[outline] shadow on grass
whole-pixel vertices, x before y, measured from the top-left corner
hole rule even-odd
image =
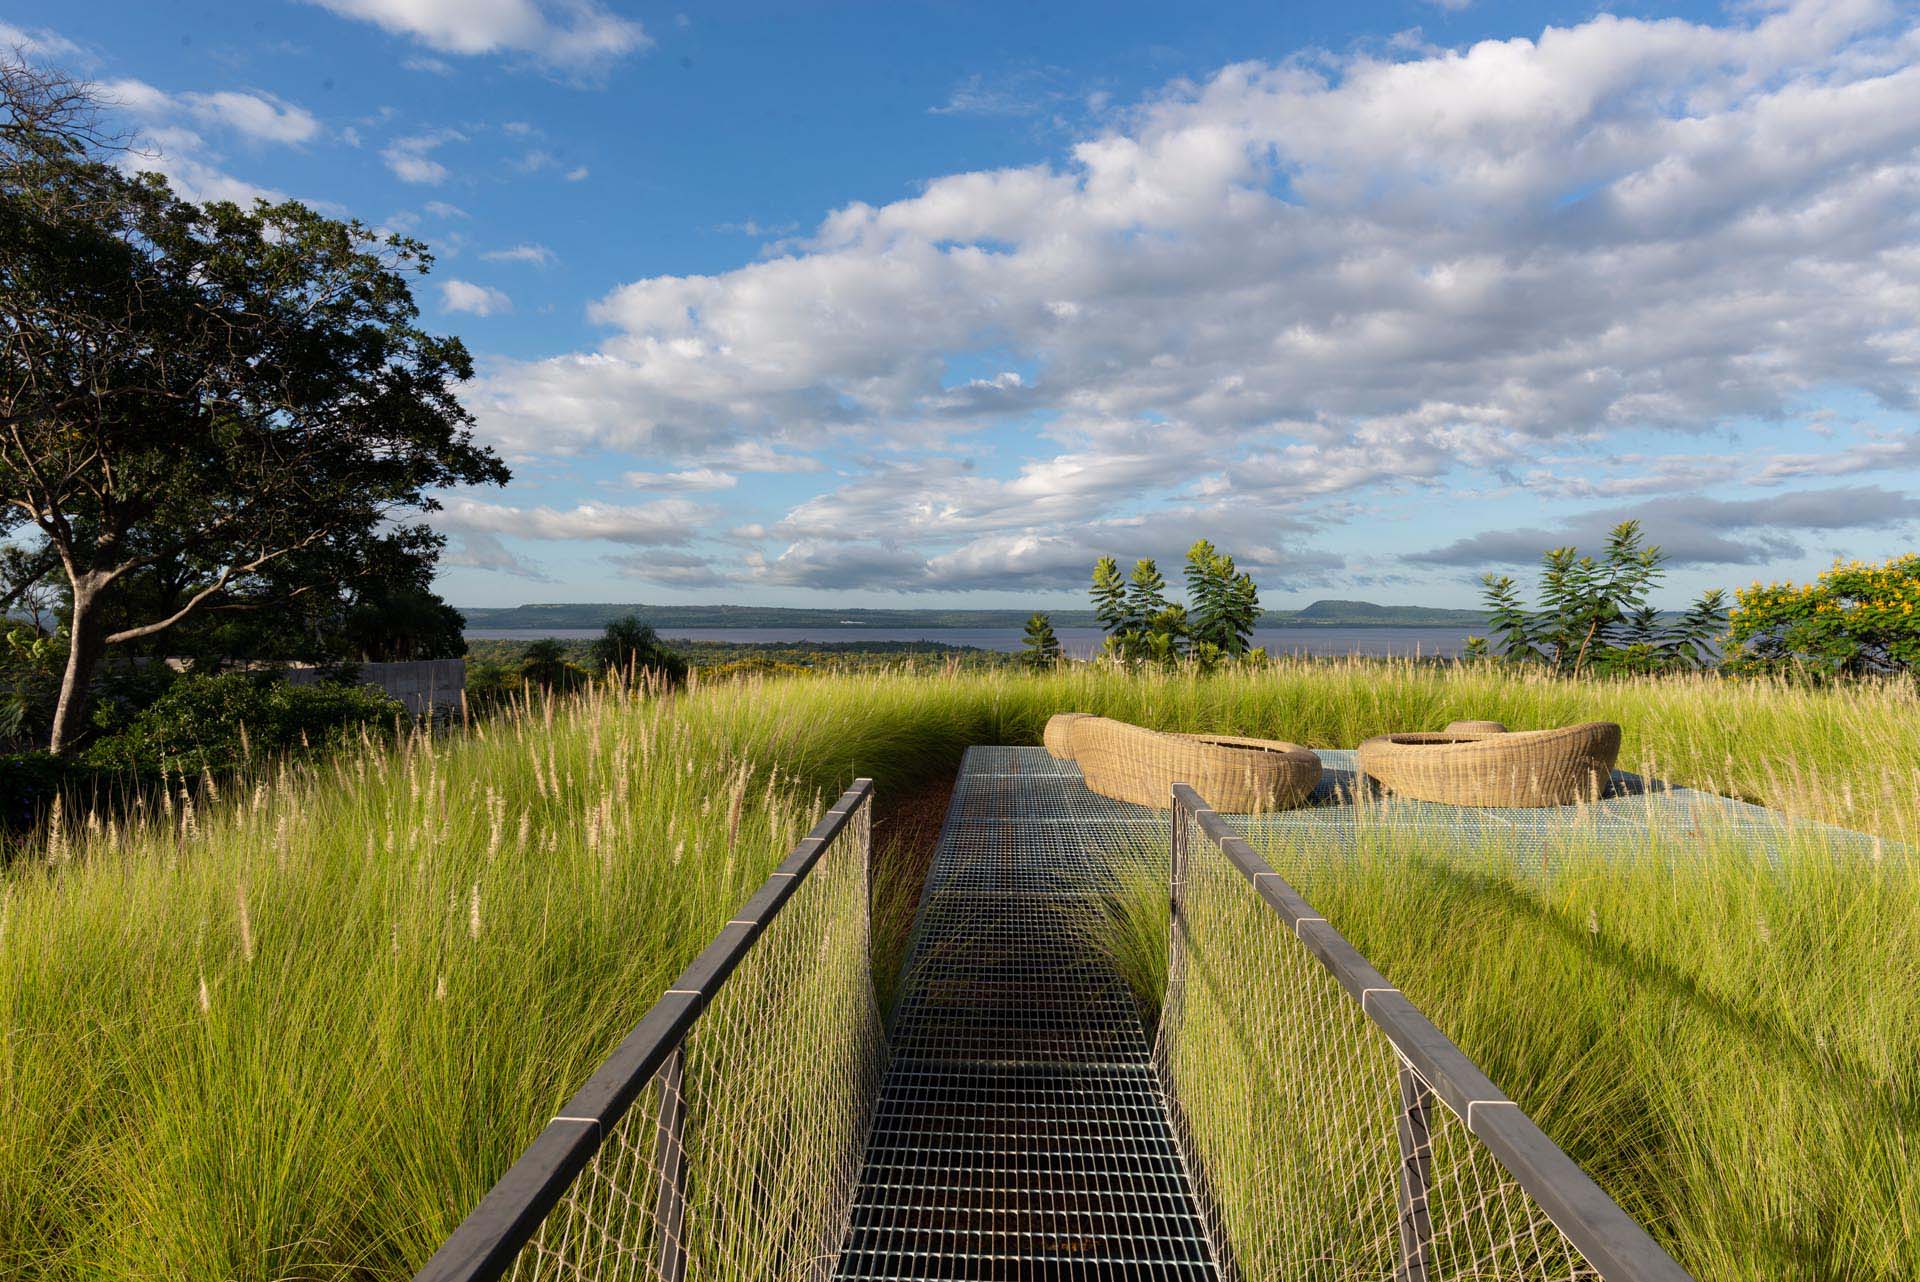
[[[1593,934],[1496,876],[1452,865],[1431,856],[1411,855],[1408,864],[1434,880],[1457,888],[1494,910],[1533,924],[1562,944],[1683,1005],[1797,1073],[1816,1089],[1844,1091],[1849,1101],[1902,1128],[1920,1127],[1920,1100],[1891,1093],[1877,1076],[1855,1059],[1830,1047],[1821,1050],[1805,1035],[1777,1016],[1745,1007],[1722,995],[1704,989],[1693,976],[1671,963],[1627,942]]]

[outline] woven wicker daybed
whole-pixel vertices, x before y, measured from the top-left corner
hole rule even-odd
[[[1088,789],[1110,798],[1158,809],[1170,808],[1173,783],[1189,783],[1217,812],[1244,813],[1288,808],[1301,804],[1319,781],[1322,765],[1314,752],[1287,742],[1239,737],[1164,733],[1101,717],[1078,716],[1064,727]]]
[[[1074,755],[1071,739],[1071,727],[1074,722],[1088,717],[1093,714],[1072,712],[1055,714],[1049,717],[1043,732],[1043,743],[1047,752],[1055,759],[1072,760]]]
[[[1545,807],[1595,800],[1604,792],[1619,751],[1621,732],[1617,723],[1596,722],[1549,730],[1512,732],[1465,732],[1385,735],[1363,741],[1358,750],[1359,770],[1395,794],[1417,800],[1467,806]]]

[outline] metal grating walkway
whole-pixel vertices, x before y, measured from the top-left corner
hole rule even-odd
[[[1117,852],[1166,842],[1166,816],[1096,798],[1081,785],[1077,768],[1032,749],[973,748],[966,755],[923,896],[891,1031],[892,1052],[836,1277],[844,1279],[1212,1279],[1216,1276],[1152,1067],[1147,1035],[1125,986],[1078,941],[1068,914],[1109,887]]]

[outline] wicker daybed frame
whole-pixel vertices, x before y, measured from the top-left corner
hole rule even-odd
[[[1464,806],[1543,807],[1595,800],[1605,792],[1619,751],[1622,731],[1616,723],[1596,722],[1548,730],[1511,732],[1460,732],[1433,734],[1391,734],[1368,739],[1358,746],[1358,769],[1391,792],[1411,799]]]
[[[1054,759],[1071,760],[1074,756],[1071,738],[1071,728],[1074,722],[1089,717],[1093,714],[1070,712],[1051,715],[1043,729],[1043,746]]]
[[[1079,716],[1066,725],[1072,751],[1089,790],[1114,799],[1159,809],[1170,809],[1172,785],[1177,782],[1191,784],[1220,813],[1248,813],[1299,806],[1313,790],[1321,775],[1321,760],[1307,748],[1281,741],[1229,736],[1170,734],[1096,716]]]

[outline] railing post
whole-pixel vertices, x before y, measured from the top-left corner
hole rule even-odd
[[[1170,813],[1172,822],[1170,857],[1170,911],[1177,913],[1181,889],[1184,881],[1187,854],[1188,826],[1184,803],[1176,794],[1173,799]]]
[[[683,1144],[685,1105],[682,1091],[684,1047],[675,1048],[662,1071],[662,1092],[657,1120],[654,1165],[660,1179],[655,1214],[661,1233],[656,1271],[663,1282],[683,1282],[686,1273],[687,1255],[684,1237],[686,1212],[685,1155]]]
[[[1428,1282],[1432,1236],[1429,1203],[1432,1157],[1430,1112],[1434,1102],[1432,1093],[1414,1070],[1402,1060],[1398,1071],[1400,1108],[1396,1119],[1401,1167],[1399,1183],[1399,1214],[1400,1262],[1395,1274],[1395,1282]]]

